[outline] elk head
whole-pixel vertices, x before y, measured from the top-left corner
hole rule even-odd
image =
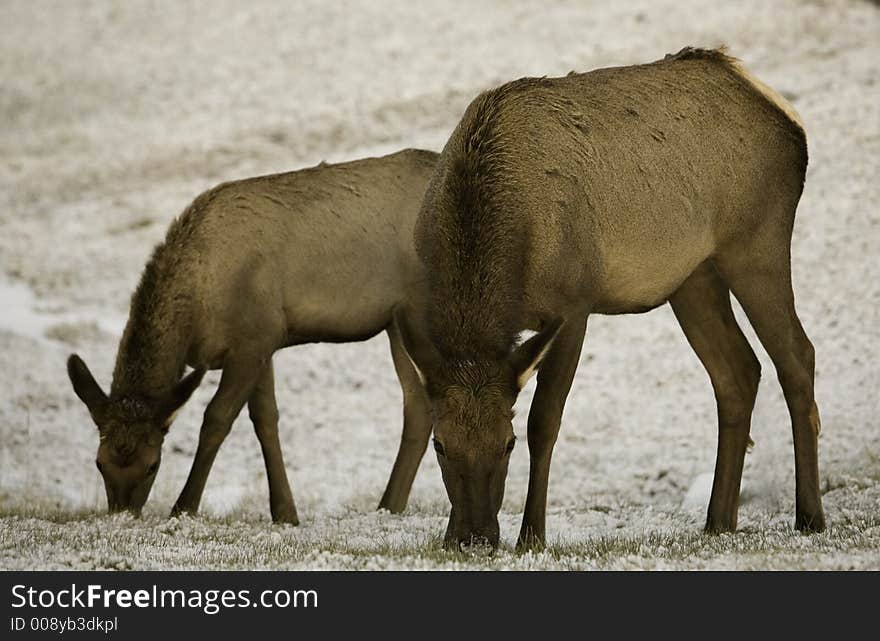
[[[146,501],[156,476],[161,460],[161,449],[164,438],[176,413],[199,385],[205,372],[203,369],[194,370],[179,381],[167,394],[160,398],[128,398],[111,399],[104,393],[83,361],[75,354],[68,358],[68,374],[76,394],[83,401],[98,429],[100,438],[96,459],[96,465],[103,478],[108,501],[108,508],[111,513],[127,510],[138,516]]]
[[[498,515],[503,498],[509,460],[515,444],[512,422],[514,405],[519,392],[536,370],[550,348],[562,325],[562,319],[557,319],[545,325],[540,332],[516,347],[503,359],[447,360],[425,339],[416,335],[401,311],[395,311],[395,319],[405,348],[424,385],[431,404],[435,448],[451,508],[444,544],[448,547],[464,547],[479,543],[495,549],[499,541]]]

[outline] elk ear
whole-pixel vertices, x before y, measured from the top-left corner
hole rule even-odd
[[[200,384],[206,372],[202,367],[194,370],[182,378],[174,387],[162,404],[159,413],[159,417],[165,429],[167,429],[173,421],[176,414],[191,396]]]
[[[515,349],[511,355],[512,364],[519,388],[523,387],[539,368],[542,361],[549,351],[555,339],[558,335],[564,323],[564,319],[557,317],[550,322],[536,334]]]
[[[108,399],[106,395],[97,383],[83,360],[77,354],[73,354],[68,358],[67,365],[68,374],[74,390],[79,399],[86,405],[93,419],[97,424],[104,413],[108,403]]]
[[[423,386],[427,385],[424,371],[433,371],[439,364],[439,356],[433,346],[425,339],[417,336],[409,319],[401,307],[397,306],[393,311],[393,322],[397,329],[404,351],[414,368]]]

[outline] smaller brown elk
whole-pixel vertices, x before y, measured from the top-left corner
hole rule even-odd
[[[164,242],[154,250],[132,299],[129,318],[119,346],[109,395],[104,393],[78,355],[69,356],[68,371],[73,387],[99,428],[100,440],[96,462],[104,481],[110,511],[142,511],[159,467],[163,440],[177,410],[187,401],[208,369],[222,369],[219,387],[205,410],[195,461],[172,513],[196,513],[214,459],[240,410],[247,404],[266,464],[273,521],[297,524],[298,518],[280,448],[272,360],[273,353],[283,347],[314,342],[362,341],[384,330],[389,334],[393,361],[404,394],[404,427],[399,452],[379,507],[402,512],[431,432],[426,398],[392,321],[392,308],[411,305],[422,272],[413,248],[413,226],[437,153],[419,150],[406,150],[386,156],[225,183],[200,195],[170,227]],[[196,369],[183,377],[186,364]]]
[[[435,419],[435,446],[451,506],[446,542],[455,545],[481,538],[494,547],[499,541],[498,519],[513,439],[511,409],[524,382],[538,368],[538,380],[528,419],[530,478],[518,546],[543,545],[550,463],[566,400],[577,367],[589,315],[639,313],[669,302],[685,335],[710,376],[718,405],[718,453],[706,527],[712,533],[736,529],[740,483],[761,367],[731,310],[730,293],[737,297],[776,368],[790,414],[794,439],[797,529],[807,532],[825,528],[818,477],[819,414],[814,398],[814,350],[796,314],[790,272],[791,234],[807,166],[806,134],[792,107],[723,52],[688,48],[659,62],[552,78],[524,78],[483,93],[472,102],[441,154],[416,225],[416,247],[424,265],[427,293],[424,322],[411,327],[402,311],[398,320],[404,343],[425,381]],[[539,333],[521,345],[516,339],[525,328]]]

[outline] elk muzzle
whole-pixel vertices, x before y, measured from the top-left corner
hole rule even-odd
[[[455,550],[474,551],[480,548],[496,549],[499,543],[500,531],[497,517],[500,507],[500,501],[493,500],[498,494],[491,491],[488,480],[480,482],[459,477],[452,488],[447,482],[447,491],[452,505],[448,525],[444,539],[444,547]]]

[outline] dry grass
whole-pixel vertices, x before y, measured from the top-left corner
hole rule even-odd
[[[167,518],[156,513],[137,520],[125,515],[107,516],[81,511],[66,511],[33,503],[24,508],[0,509],[0,567],[7,569],[89,569],[147,570],[176,569],[257,570],[273,569],[346,570],[420,569],[525,570],[696,570],[714,569],[763,570],[880,569],[880,517],[873,508],[880,484],[865,489],[848,486],[831,492],[830,528],[822,534],[805,536],[793,530],[787,516],[747,512],[744,526],[735,534],[713,536],[702,533],[694,516],[673,511],[665,512],[642,506],[624,505],[583,512],[568,510],[554,515],[574,523],[601,516],[628,525],[610,529],[601,525],[569,528],[567,534],[551,540],[546,550],[518,554],[507,540],[494,555],[474,555],[443,550],[440,539],[446,515],[419,513],[411,508],[405,515],[353,512],[306,521],[298,528],[274,525],[244,509],[224,517]],[[504,531],[512,530],[518,518],[517,514],[502,514]]]

